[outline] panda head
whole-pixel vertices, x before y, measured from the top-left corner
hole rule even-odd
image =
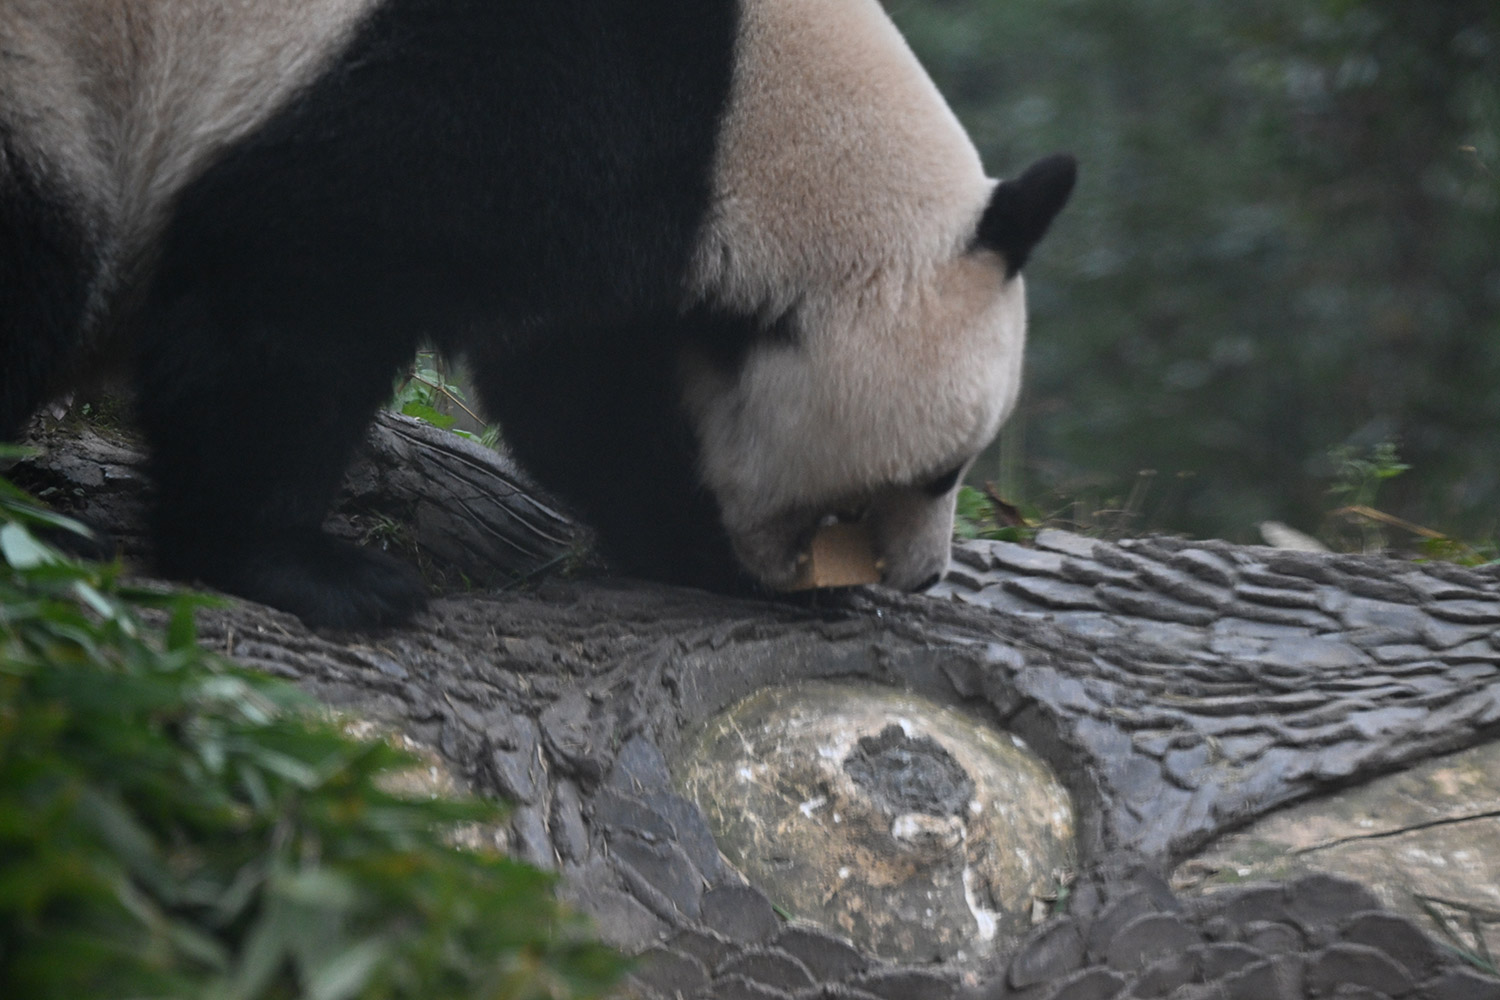
[[[902,589],[923,589],[946,571],[958,483],[1016,403],[1025,335],[1025,297],[1019,269],[1071,192],[1076,169],[1071,157],[1054,156],[999,184],[986,177],[970,141],[875,0],[753,0],[745,5],[734,84],[715,169],[713,206],[697,249],[690,289],[694,300],[750,318],[757,332],[729,364],[707,352],[687,351],[682,368],[683,399],[699,445],[699,477],[715,497],[736,557],[759,582],[776,590],[792,585],[815,530],[832,517],[867,524],[884,583]]]

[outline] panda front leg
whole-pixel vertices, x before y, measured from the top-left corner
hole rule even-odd
[[[150,447],[150,464],[156,490],[152,523],[158,570],[174,578],[197,581],[296,614],[312,627],[361,628],[398,623],[423,606],[427,590],[413,569],[384,554],[329,537],[321,526],[348,460],[397,371],[415,345],[406,337],[373,337],[327,325],[328,316],[308,330],[286,316],[260,317],[253,312],[210,305],[217,297],[201,292],[147,305],[139,334],[139,416]]]
[[[0,120],[0,443],[17,441],[28,419],[64,381],[58,377],[65,372],[88,317],[90,295],[102,280],[105,260],[82,197],[45,178],[40,168],[33,167]]]

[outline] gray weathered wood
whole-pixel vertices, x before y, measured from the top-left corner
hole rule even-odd
[[[609,578],[545,581],[505,592],[449,592],[408,627],[371,635],[314,634],[286,615],[241,602],[203,615],[204,640],[237,660],[295,680],[322,699],[386,720],[437,751],[478,790],[516,802],[508,834],[518,854],[563,873],[565,889],[616,943],[650,953],[639,984],[646,995],[791,996],[784,984],[754,979],[753,969],[815,969],[832,996],[955,996],[966,979],[985,997],[1096,996],[1214,981],[1202,995],[1301,996],[1298,976],[1421,985],[1428,995],[1500,996],[1500,986],[1459,970],[1411,925],[1357,917],[1377,904],[1359,887],[1327,878],[1185,902],[1161,879],[1171,864],[1212,838],[1274,808],[1423,758],[1500,736],[1500,581],[1495,572],[1167,539],[1105,542],[1045,531],[1032,549],[1000,543],[966,543],[937,600],[870,589],[751,601]],[[760,919],[723,922],[725,910],[766,916],[771,907],[704,851],[702,818],[673,795],[663,762],[691,726],[758,687],[824,677],[900,686],[970,711],[1019,733],[1050,761],[1076,795],[1087,874],[1074,891],[1070,913],[977,963],[902,969],[856,953],[821,931]],[[400,525],[425,560],[457,567],[468,581],[508,582],[544,566],[577,543],[574,529],[498,458],[406,422],[382,420],[369,456],[352,470],[337,530],[366,535],[372,516]],[[85,432],[26,465],[23,475],[139,549],[140,473],[130,445]],[[1397,973],[1367,945],[1373,925],[1383,946],[1425,956]],[[608,790],[607,815],[594,804]]]

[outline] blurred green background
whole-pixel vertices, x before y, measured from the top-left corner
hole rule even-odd
[[[1017,414],[971,478],[993,481],[1006,498],[1066,522],[1114,518],[1117,531],[1164,530],[1249,541],[1268,517],[1316,532],[1335,503],[1328,492],[1340,446],[1362,453],[1390,441],[1411,470],[1381,486],[1381,509],[1463,538],[1493,540],[1500,514],[1500,1],[1468,0],[888,0],[887,6],[977,142],[992,173],[1003,177],[1049,151],[1072,150],[1083,164],[1079,189],[1027,270],[1033,317],[1025,396]]]

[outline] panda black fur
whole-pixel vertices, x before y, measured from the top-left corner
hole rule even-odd
[[[423,339],[470,359],[481,398],[531,472],[579,506],[622,568],[692,584],[786,586],[814,526],[833,510],[866,510],[890,584],[916,588],[945,568],[954,477],[989,439],[1015,400],[1024,334],[1024,293],[1014,275],[1072,189],[1072,160],[1052,157],[998,188],[875,0],[120,0],[7,0],[0,12],[0,434],[9,438],[76,366],[79,354],[113,339],[129,346],[157,492],[154,530],[160,569],[295,611],[311,623],[356,626],[399,620],[421,603],[423,589],[408,569],[326,537],[319,528],[347,458],[398,369]]]

